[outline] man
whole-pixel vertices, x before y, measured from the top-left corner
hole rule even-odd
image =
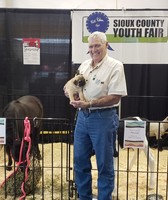
[[[89,51],[91,59],[84,61],[79,68],[79,72],[85,77],[86,83],[83,89],[84,96],[87,101],[78,100],[71,102],[71,105],[79,109],[74,135],[74,164],[76,185],[80,200],[92,200],[92,192],[91,157],[94,149],[97,163],[98,175],[98,200],[111,200],[112,192],[114,188],[114,177],[113,154],[113,145],[118,123],[118,117],[116,109],[121,99],[121,97],[127,95],[126,83],[123,65],[121,62],[109,57],[107,53],[108,45],[107,39],[105,34],[101,32],[94,32],[88,37]],[[66,95],[66,88],[65,93]]]

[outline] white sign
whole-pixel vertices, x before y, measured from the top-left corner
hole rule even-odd
[[[0,118],[0,144],[6,144],[6,118]]]
[[[23,41],[23,64],[26,65],[40,65],[40,39],[38,38],[24,38]]]
[[[125,120],[124,123],[124,148],[144,148],[145,143],[146,129],[146,121],[141,121],[129,120]]]
[[[87,39],[90,34],[95,31],[100,31],[105,33],[107,37],[109,43],[109,55],[127,64],[168,64],[168,58],[167,54],[168,50],[168,11],[126,11],[128,10],[120,11],[100,11],[95,10],[91,11],[72,11],[72,61],[75,63],[80,63],[91,57],[87,54],[88,50],[88,46]],[[110,50],[111,49],[115,51]]]

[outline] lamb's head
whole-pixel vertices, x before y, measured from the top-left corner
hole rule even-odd
[[[77,75],[75,77],[74,84],[79,87],[81,87],[85,85],[86,83],[85,79],[82,74]]]

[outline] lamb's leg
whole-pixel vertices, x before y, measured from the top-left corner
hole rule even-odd
[[[70,102],[74,101],[74,94],[70,93],[69,92],[69,96]]]
[[[8,163],[6,169],[6,170],[11,171],[12,169],[12,159],[11,155],[10,148],[7,144],[6,146],[6,153],[8,157]]]
[[[115,134],[113,139],[114,139],[113,147],[114,153],[113,160],[114,170],[115,176],[114,183],[114,187],[113,194],[112,192],[113,197],[117,197],[117,185],[116,181],[117,175],[117,168],[118,154],[118,140],[116,140],[116,136]]]
[[[114,189],[112,195],[114,197],[118,196],[117,195],[117,191],[116,178],[116,174],[117,170],[116,172],[117,168],[117,159],[119,158],[115,157],[113,158],[114,168],[115,177],[114,184]]]
[[[137,158],[137,148],[134,152],[134,154],[130,162],[129,163],[129,170],[131,170]]]
[[[149,187],[150,189],[154,188],[155,182],[155,173],[154,175],[155,162],[154,157],[151,151],[148,147],[148,142],[146,138],[145,139],[145,148],[143,150],[147,158],[149,155],[149,162],[150,174]]]
[[[80,93],[79,91],[79,96],[80,100],[86,101],[85,100],[85,98],[82,91]]]

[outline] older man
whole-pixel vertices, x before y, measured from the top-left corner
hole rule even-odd
[[[94,32],[88,37],[89,51],[91,59],[84,61],[79,68],[80,73],[84,75],[87,84],[84,86],[83,91],[86,101],[77,100],[70,103],[71,105],[79,109],[74,135],[74,151],[75,173],[75,178],[80,200],[92,200],[92,191],[91,158],[93,150],[94,150],[96,157],[98,173],[98,200],[111,200],[111,196],[114,186],[113,146],[117,127],[118,125],[118,116],[115,108],[118,106],[122,96],[127,95],[126,83],[123,65],[121,62],[107,55],[108,44],[107,39],[105,34],[101,32]]]

